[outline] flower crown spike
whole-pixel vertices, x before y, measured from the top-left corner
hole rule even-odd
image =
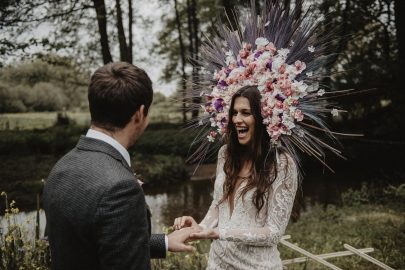
[[[326,148],[340,157],[340,151],[314,135],[314,131],[323,131],[335,142],[334,132],[330,131],[323,119],[328,115],[337,116],[341,111],[328,102],[329,97],[352,91],[351,90],[335,91],[327,91],[320,86],[321,80],[327,76],[325,67],[332,52],[333,37],[321,31],[320,22],[311,17],[310,7],[300,16],[301,11],[296,8],[290,11],[275,3],[266,2],[260,17],[256,13],[255,1],[251,0],[250,13],[237,31],[233,31],[220,22],[218,28],[219,40],[208,40],[202,45],[200,58],[198,63],[203,71],[199,87],[201,91],[200,95],[206,98],[205,103],[201,104],[205,114],[193,124],[205,131],[193,142],[201,144],[189,160],[201,162],[206,156],[215,151],[211,144],[220,141],[227,128],[228,114],[231,99],[237,90],[246,85],[257,85],[261,95],[261,114],[273,147],[284,147],[295,160],[299,162],[298,153],[300,151],[314,157],[333,171],[324,161]]]

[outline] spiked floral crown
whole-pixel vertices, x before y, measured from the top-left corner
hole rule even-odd
[[[290,11],[277,4],[265,3],[262,14],[257,16],[254,0],[252,0],[250,14],[246,15],[246,19],[235,32],[221,23],[218,28],[219,39],[213,41],[209,40],[203,45],[199,63],[202,68],[204,77],[199,84],[201,91],[200,95],[206,99],[202,106],[204,114],[199,120],[197,126],[208,127],[208,132],[201,136],[198,142],[202,143],[193,158],[205,157],[212,143],[218,141],[226,131],[228,120],[228,112],[232,97],[241,87],[249,85],[257,85],[261,95],[261,114],[273,147],[284,147],[292,157],[298,160],[298,149],[316,158],[327,166],[324,162],[325,148],[340,156],[341,152],[316,136],[313,131],[323,131],[333,139],[335,133],[330,131],[324,122],[323,117],[329,114],[337,116],[341,110],[334,108],[328,99],[345,91],[327,91],[321,87],[321,80],[328,76],[326,67],[333,42],[332,37],[323,31],[320,22],[311,17],[310,8],[303,14],[296,8]]]

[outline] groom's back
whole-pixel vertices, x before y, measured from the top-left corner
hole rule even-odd
[[[47,220],[47,226],[52,253],[52,269],[101,269],[99,254],[100,246],[98,245],[100,238],[96,216],[99,211],[98,204],[105,193],[120,180],[125,186],[128,178],[135,184],[134,176],[117,160],[105,153],[96,151],[86,151],[76,147],[59,161],[52,170],[47,180],[44,191],[44,204]],[[81,141],[90,139],[82,137]],[[117,229],[121,224],[116,224]],[[147,261],[149,256],[145,254]],[[146,214],[145,216],[145,227],[146,225]]]

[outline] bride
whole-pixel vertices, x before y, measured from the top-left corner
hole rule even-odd
[[[199,231],[190,235],[190,239],[214,239],[211,246],[208,263],[208,269],[282,269],[281,261],[277,245],[287,226],[292,209],[298,184],[297,169],[295,162],[287,153],[280,150],[276,151],[272,146],[261,115],[261,108],[260,103],[261,95],[256,86],[244,86],[233,95],[230,106],[228,127],[225,136],[225,144],[219,151],[213,201],[205,217],[199,224],[190,216],[175,218],[174,229],[193,226]]]
[[[298,4],[292,9],[285,8],[276,1],[265,1],[260,16],[256,12],[255,1],[251,0],[251,7],[245,21],[235,31],[222,24],[218,25],[219,40],[209,40],[203,44],[198,62],[201,66],[200,96],[205,96],[204,113],[196,126],[203,128],[202,136],[194,141],[202,143],[193,157],[198,160],[209,153],[211,143],[224,139],[224,146],[219,150],[213,201],[204,219],[198,224],[192,217],[184,216],[175,219],[174,228],[193,227],[197,230],[190,235],[190,239],[213,239],[208,260],[208,269],[238,269],[242,270],[265,269],[283,269],[277,245],[285,231],[290,218],[298,185],[298,169],[299,153],[304,153],[317,159],[326,167],[333,171],[325,162],[327,150],[341,157],[341,152],[318,135],[325,135],[335,143],[334,132],[330,131],[324,121],[329,113],[336,117],[341,111],[327,100],[352,90],[336,91],[320,88],[325,77],[329,77],[327,63],[335,48],[328,27],[321,27],[319,18],[308,8],[304,13]]]

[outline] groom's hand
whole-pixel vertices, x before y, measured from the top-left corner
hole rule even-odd
[[[190,234],[194,232],[197,232],[196,228],[190,227],[191,228],[186,228],[174,231],[168,235],[167,234],[168,240],[168,250],[172,252],[192,252],[196,249],[192,246],[185,243],[190,239]]]

